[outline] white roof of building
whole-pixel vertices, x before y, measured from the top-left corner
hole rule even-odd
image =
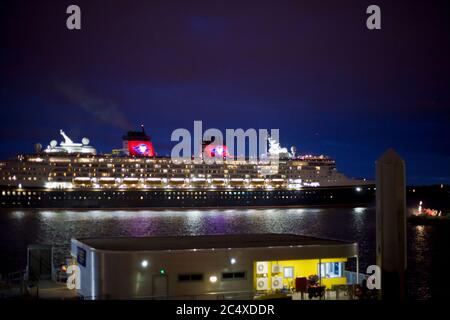
[[[188,236],[169,236],[147,237],[123,237],[101,238],[87,238],[77,239],[75,240],[93,249],[112,251],[152,251],[175,250],[212,249],[241,248],[256,248],[279,247],[302,246],[326,246],[353,245],[354,243],[344,241],[318,238],[291,234],[229,234],[227,235],[210,235]]]

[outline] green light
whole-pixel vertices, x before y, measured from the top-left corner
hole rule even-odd
[[[164,269],[160,269],[160,274],[164,275],[165,274],[165,270]]]

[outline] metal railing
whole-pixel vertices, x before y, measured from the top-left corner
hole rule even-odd
[[[1,277],[2,282],[12,285],[16,284],[21,284],[24,280],[26,272],[26,270],[20,270],[18,271],[12,272],[5,275]]]

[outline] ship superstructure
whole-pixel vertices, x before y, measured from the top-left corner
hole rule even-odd
[[[226,200],[232,200],[229,205],[285,205],[278,201],[272,202],[275,196],[283,196],[293,201],[285,201],[287,205],[320,205],[339,200],[333,200],[334,194],[343,190],[351,190],[351,195],[361,195],[373,190],[372,182],[361,179],[350,179],[337,171],[335,161],[329,157],[308,155],[296,156],[274,142],[269,145],[269,151],[281,153],[275,174],[266,175],[273,164],[262,161],[234,161],[208,164],[204,162],[186,161],[174,161],[169,157],[160,157],[155,155],[152,142],[143,129],[141,132],[129,132],[123,139],[123,149],[110,154],[98,154],[94,147],[89,146],[89,139],[83,138],[82,143],[75,143],[61,130],[64,141],[57,145],[56,141],[52,141],[46,149],[36,147],[36,154],[21,155],[14,159],[0,162],[0,183],[2,190],[1,205],[6,206],[32,206],[30,201],[23,201],[34,199],[34,206],[48,194],[53,195],[50,207],[61,200],[58,205],[74,207],[83,206],[80,200],[94,200],[90,206],[109,207],[108,202],[113,196],[137,194],[135,200],[143,200],[152,196],[154,201],[142,203],[123,200],[123,206],[173,206],[214,206],[227,206]],[[310,203],[304,199],[310,192],[322,194],[321,190],[330,190],[320,202],[318,198]],[[193,201],[202,199],[207,194],[221,197],[222,201]],[[17,193],[22,194],[26,198],[11,202]],[[110,201],[111,207],[122,206],[119,201]],[[264,193],[264,203],[255,200]],[[42,197],[34,197],[37,191]],[[49,201],[41,201],[43,207]],[[155,201],[163,197],[165,201]],[[245,203],[236,200],[246,199]],[[84,195],[75,196],[78,192]],[[55,198],[56,193],[61,199]],[[351,199],[341,199],[347,202]]]

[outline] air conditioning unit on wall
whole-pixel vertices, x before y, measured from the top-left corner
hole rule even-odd
[[[257,290],[268,290],[268,278],[257,278]]]
[[[282,267],[279,265],[274,264],[273,266],[272,264],[272,273],[278,273],[282,272]]]
[[[272,277],[272,289],[282,289],[283,287],[283,281],[282,277]]]
[[[259,274],[267,274],[269,269],[269,263],[267,262],[257,262],[256,267],[256,273]]]

